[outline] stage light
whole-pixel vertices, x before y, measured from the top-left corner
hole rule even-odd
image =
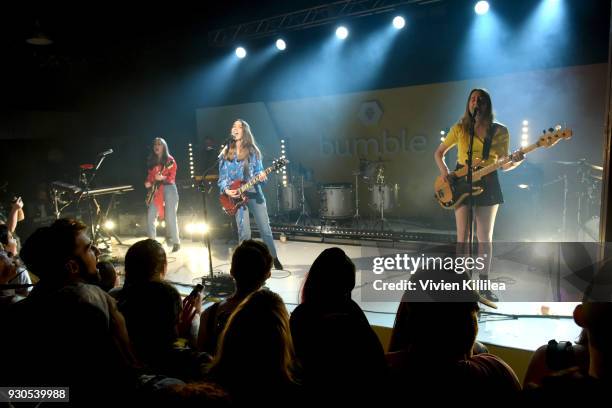
[[[441,137],[440,140],[442,142],[444,142],[445,138],[446,137]]]
[[[247,53],[246,49],[242,47],[237,47],[235,51],[236,56],[241,59],[246,57]]]
[[[528,127],[524,126],[522,129],[523,134],[524,133],[527,133],[528,131]]]
[[[195,234],[199,234],[203,235],[209,232],[209,225],[203,222],[191,222],[193,223],[188,223],[185,228],[186,232],[191,235]]]
[[[109,231],[114,229],[115,227],[116,226],[114,221],[110,220],[106,220],[104,224],[104,229],[109,230]]]
[[[475,12],[479,15],[483,15],[487,13],[489,10],[489,3],[486,1],[478,1],[475,6],[474,8]]]
[[[526,140],[528,139],[528,135],[527,133],[523,133],[521,137],[522,137],[522,140]]]
[[[404,18],[400,16],[396,16],[393,20],[393,25],[397,30],[404,28],[405,24],[405,20]]]
[[[347,38],[349,34],[349,32],[347,28],[343,26],[339,26],[336,30],[335,34],[339,39],[343,40]]]
[[[525,184],[518,184],[518,188],[523,189],[528,189],[529,187],[529,185]]]
[[[528,126],[528,122],[529,123],[527,120],[523,120],[522,124],[524,125],[522,126]]]
[[[444,130],[441,130],[440,133],[443,137],[446,133]]]
[[[522,140],[521,143],[521,147],[527,147],[529,143],[528,142],[527,140]]]
[[[282,39],[277,39],[276,42],[276,48],[281,51],[285,50],[286,48],[286,42]]]
[[[285,141],[284,139],[283,139],[281,139],[281,143],[283,143],[284,145]]]

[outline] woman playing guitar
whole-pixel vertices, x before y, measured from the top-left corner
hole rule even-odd
[[[225,194],[236,199],[240,194],[234,189],[229,188],[237,180],[246,181],[257,174],[260,182],[265,182],[267,178],[263,172],[262,157],[261,152],[257,146],[249,125],[245,120],[237,119],[233,124],[231,131],[232,141],[223,151],[219,166],[219,176],[218,185],[220,189],[220,194]],[[248,199],[247,203],[238,209],[235,216],[240,242],[251,239],[251,233],[249,217],[249,211],[253,214],[263,240],[267,246],[274,259],[274,265],[276,269],[283,269],[282,265],[278,259],[273,237],[269,221],[266,203],[260,184],[256,184],[253,188],[247,190],[246,195]]]
[[[449,178],[453,177],[445,163],[444,156],[453,146],[457,145],[458,151],[457,169],[463,167],[467,161],[471,131],[474,135],[473,144],[473,163],[479,159],[482,166],[492,163],[496,160],[509,154],[509,133],[506,127],[499,123],[494,122],[493,109],[490,95],[483,89],[474,89],[470,92],[466,105],[465,111],[460,121],[451,128],[447,136],[434,153],[434,158],[442,177]],[[485,270],[480,273],[480,279],[488,279],[488,271],[490,266],[494,225],[499,204],[503,203],[503,197],[497,174],[494,172],[482,178],[480,185],[484,190],[482,194],[472,197],[473,215],[475,222],[476,237],[478,242],[478,257],[486,254],[487,264]],[[462,245],[467,241],[469,228],[468,224],[469,198],[454,208],[457,232],[457,242]],[[502,168],[507,171],[518,166],[523,159],[523,155],[518,151],[512,155],[512,161]],[[483,295],[493,301],[497,301],[496,295],[487,290]]]
[[[178,228],[177,215],[178,204],[179,200],[177,188],[175,183],[177,166],[174,158],[170,155],[166,141],[162,138],[155,138],[153,142],[152,150],[147,160],[148,174],[144,185],[149,191],[147,198],[148,211],[147,214],[147,233],[149,238],[156,239],[156,229],[155,222],[158,217],[165,220],[170,237],[168,241],[168,245],[172,245],[172,252],[177,252],[180,248],[180,244]]]

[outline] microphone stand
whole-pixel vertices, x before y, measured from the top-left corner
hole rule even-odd
[[[98,204],[95,197],[90,197],[88,196],[90,200],[88,204],[89,220],[90,220],[92,236],[91,237],[93,242],[97,245],[99,225],[97,226],[99,219],[100,206]],[[84,186],[84,192],[89,192],[91,184],[95,178],[96,175],[103,162],[107,155],[105,154],[99,156],[99,159],[91,174],[91,177],[88,179],[85,169],[82,169],[81,176],[81,180]],[[92,211],[92,201],[96,208],[96,221],[94,224],[94,219]]]
[[[202,192],[203,204],[203,212],[204,222],[208,227],[207,194],[211,192],[212,186],[207,189],[205,183],[206,185],[206,176],[216,167],[218,167],[219,160],[223,157],[223,153],[224,149],[228,148],[229,142],[222,148],[222,153],[218,155],[216,159],[211,166],[206,169],[202,175],[202,179],[198,185],[199,190]],[[210,229],[205,235],[205,244],[208,252],[209,272],[209,277],[211,280],[214,278],[213,269],[211,249],[210,236]],[[202,283],[204,286],[204,281],[205,277],[202,277]]]
[[[468,231],[467,242],[467,256],[472,258],[473,248],[473,232],[474,228],[473,205],[473,166],[472,168],[473,160],[473,146],[475,134],[475,124],[478,113],[478,107],[476,107],[474,111],[469,131],[469,141],[466,164],[468,168],[467,170],[468,196],[468,206],[467,225]]]

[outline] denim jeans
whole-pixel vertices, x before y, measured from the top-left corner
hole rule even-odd
[[[245,206],[240,207],[235,216],[238,232],[239,242],[246,240],[251,239],[251,232],[249,216],[249,212],[252,213],[259,228],[260,234],[262,239],[268,248],[273,258],[277,258],[277,254],[271,229],[265,199],[264,199],[262,203],[257,203],[256,199],[254,198],[249,200]]]
[[[177,217],[177,212],[179,199],[176,184],[169,184],[164,186],[165,215],[166,231],[170,234],[169,244],[180,244]],[[149,238],[154,239],[156,238],[156,234],[155,221],[157,217],[157,209],[155,204],[152,202],[148,208],[147,217],[147,234]]]

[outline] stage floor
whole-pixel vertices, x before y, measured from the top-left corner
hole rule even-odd
[[[364,310],[371,324],[384,327],[392,327],[399,301],[386,297],[379,301],[371,301],[371,296],[362,294],[363,289],[372,283],[372,257],[397,253],[397,249],[375,246],[332,243],[290,241],[282,242],[277,240],[276,244],[279,257],[285,270],[272,270],[272,276],[266,283],[267,287],[280,295],[290,311],[299,303],[299,294],[304,279],[314,259],[326,248],[335,246],[342,248],[357,266],[356,288],[353,292],[353,298]],[[483,313],[481,317],[479,339],[485,342],[511,347],[532,350],[552,338],[559,340],[575,340],[580,332],[570,316],[576,303],[566,302],[504,302],[501,294],[497,310],[482,306]],[[168,253],[168,271],[166,279],[174,284],[183,295],[189,294],[192,287],[210,275],[207,249],[202,242],[182,240],[180,252]],[[216,239],[212,244],[212,261],[214,274],[229,274],[231,254],[237,244]],[[533,291],[533,281],[522,276],[529,274],[528,270],[523,271],[515,265],[511,265],[513,277],[497,276],[493,270],[490,279],[504,281],[513,286],[512,291]],[[129,246],[145,237],[125,237],[120,237],[123,246],[113,240],[112,253],[119,274],[123,276],[123,259]],[[421,244],[411,250],[415,253],[421,249]],[[401,252],[412,251],[404,248]],[[384,280],[394,281],[392,277]]]

